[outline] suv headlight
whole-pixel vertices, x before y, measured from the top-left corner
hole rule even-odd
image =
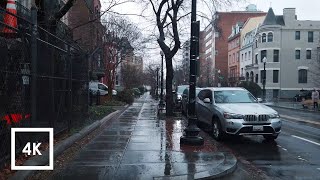
[[[270,119],[279,118],[280,118],[280,115],[277,113],[273,113],[275,114],[270,114],[269,117]]]
[[[228,113],[224,113],[224,118],[227,119],[243,119],[244,116],[240,114]]]

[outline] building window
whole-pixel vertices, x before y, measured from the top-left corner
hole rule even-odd
[[[262,43],[266,42],[266,34],[264,32],[262,35]]]
[[[273,59],[274,62],[279,62],[279,50],[274,50]]]
[[[300,31],[295,31],[295,40],[300,40]]]
[[[255,64],[258,64],[258,54],[256,54],[255,57]]]
[[[308,34],[308,42],[313,42],[313,31],[309,31]]]
[[[258,40],[256,40],[255,43],[255,47],[258,48]]]
[[[255,83],[258,83],[259,77],[258,79],[259,75],[257,73],[255,76]]]
[[[298,72],[298,83],[307,83],[307,70],[305,69],[300,69]]]
[[[241,60],[242,62],[243,60],[244,55],[242,53]]]
[[[306,53],[306,59],[311,59],[311,50],[307,50]]]
[[[296,59],[300,59],[300,50],[295,50],[295,57]]]
[[[247,59],[247,53],[245,53],[245,62]]]
[[[265,56],[267,59],[267,50],[262,50],[261,53],[261,61],[262,63]]]
[[[273,70],[273,83],[278,83],[279,81],[279,70]]]
[[[251,58],[251,51],[249,51],[248,54],[248,60],[252,59]]]
[[[118,87],[119,83],[119,78],[117,74],[116,76],[116,84]]]
[[[246,72],[246,81],[250,80],[249,79],[249,72]]]
[[[273,42],[273,34],[274,33],[270,32],[269,31],[268,35],[267,39],[268,37],[268,42]]]

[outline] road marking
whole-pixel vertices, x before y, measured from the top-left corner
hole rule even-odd
[[[287,149],[285,148],[281,148],[285,151],[287,151]]]
[[[316,169],[320,170],[320,168],[318,168]]]
[[[315,121],[309,120],[301,120],[301,118],[298,118],[294,117],[281,114],[280,113],[280,117],[287,119],[289,119],[300,122],[304,122],[312,124],[320,125],[320,123]]]
[[[297,136],[293,135],[291,136],[305,141],[306,141],[316,145],[320,146],[320,143],[315,142],[304,138]]]

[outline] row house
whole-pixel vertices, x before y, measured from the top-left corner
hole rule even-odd
[[[283,15],[279,16],[275,15],[272,8],[270,8],[262,24],[258,28],[256,32],[252,32],[254,36],[254,41],[250,43],[252,46],[252,56],[253,60],[251,65],[245,67],[245,71],[246,73],[250,72],[249,77],[255,77],[250,79],[256,81],[262,88],[264,79],[266,82],[266,90],[267,100],[270,100],[274,98],[291,98],[302,89],[308,90],[316,86],[315,81],[315,72],[320,70],[316,69],[319,58],[319,54],[318,53],[320,36],[320,21],[298,20],[295,12],[295,8],[285,8],[283,11]],[[264,63],[266,68],[264,69]]]
[[[253,45],[254,39],[257,33],[258,27],[261,25],[265,18],[265,16],[261,16],[259,17],[249,18],[244,25],[240,33],[241,45],[239,53],[239,63],[240,67],[239,68],[240,74],[239,81],[244,81],[242,80],[250,81],[248,80],[258,83],[258,75],[253,73],[252,68],[253,66],[257,66],[257,63],[253,57]]]
[[[239,79],[239,66],[240,66],[239,62],[239,58],[240,44],[241,44],[240,40],[241,40],[240,36],[240,32],[242,29],[244,23],[243,22],[239,22],[234,26],[232,26],[232,32],[228,39],[228,85],[234,87],[238,85]]]
[[[220,80],[224,86],[227,85],[228,71],[228,37],[230,36],[232,27],[234,25],[238,22],[245,22],[248,18],[262,16],[266,15],[266,13],[261,11],[257,10],[255,5],[249,5],[245,11],[218,12],[215,13],[211,22],[204,30],[204,34],[203,38],[200,38],[200,44],[204,44],[205,48],[204,49],[204,55],[200,57],[200,62],[210,62],[209,64],[211,65],[210,70],[212,73],[212,78],[214,82],[214,86],[218,84],[218,75],[220,78]]]
[[[87,52],[89,60],[89,72],[91,80],[101,80],[101,78],[105,76],[104,70],[103,51],[103,37],[105,33],[106,29],[104,27],[101,23],[101,5],[100,0],[77,0],[71,8],[68,13],[66,18],[63,18],[66,23],[72,30],[73,36],[73,40],[77,42],[83,50]]]

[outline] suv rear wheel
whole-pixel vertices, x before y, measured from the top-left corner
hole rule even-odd
[[[219,119],[215,118],[213,118],[212,123],[212,132],[213,138],[217,140],[218,141],[219,141],[223,140],[224,136],[224,132],[222,130],[221,125]]]

